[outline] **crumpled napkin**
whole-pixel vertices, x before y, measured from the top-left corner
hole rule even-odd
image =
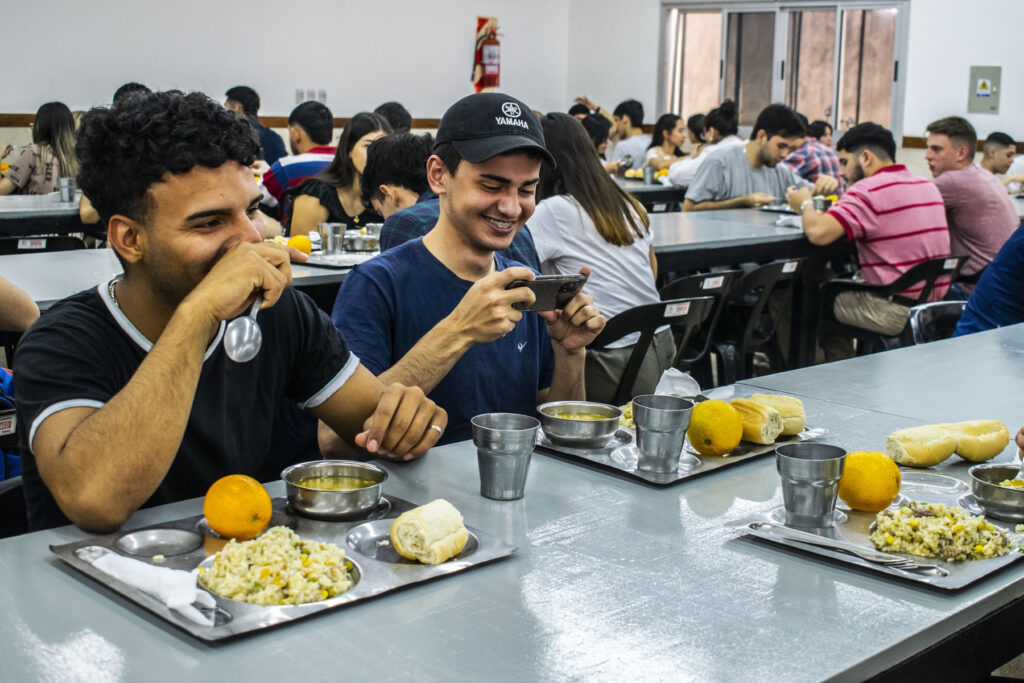
[[[682,372],[675,368],[670,368],[664,371],[655,389],[654,393],[660,395],[671,395],[685,397],[690,397],[699,395],[701,390],[699,383],[688,374]]]
[[[782,215],[775,222],[775,226],[780,227],[786,227],[802,229],[802,217],[798,215]]]
[[[207,608],[216,608],[216,601],[208,592],[199,589],[197,582],[198,570],[190,572],[164,567],[157,567],[141,561],[119,555],[113,552],[108,552],[92,562],[93,566],[111,576],[158,599],[168,607],[188,619],[200,625],[213,626],[214,622],[192,604],[197,603]]]

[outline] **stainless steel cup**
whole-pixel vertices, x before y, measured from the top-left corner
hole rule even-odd
[[[633,416],[637,434],[638,463],[637,468],[641,470],[659,473],[672,473],[677,471],[693,404],[691,400],[674,396],[660,395],[643,395],[633,398]]]
[[[536,418],[512,413],[491,413],[475,416],[471,421],[473,440],[477,448],[481,495],[494,500],[515,500],[523,497],[531,457],[536,444],[537,433],[540,423]]]
[[[322,250],[325,255],[334,255],[343,253],[343,237],[344,231],[343,224],[339,223],[319,223],[316,228],[321,237]]]
[[[839,480],[843,472],[846,454],[845,450],[837,446],[808,442],[785,444],[776,448],[777,468],[781,478],[786,524],[797,527],[828,528],[834,525],[834,514]]]
[[[60,201],[66,203],[75,201],[75,179],[70,177],[62,177],[58,179],[58,189]]]
[[[643,169],[643,179],[644,183],[649,185],[654,184],[655,180],[656,170],[651,166],[645,166]]]

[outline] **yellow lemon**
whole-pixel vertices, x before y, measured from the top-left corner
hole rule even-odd
[[[713,399],[697,403],[693,409],[687,433],[690,443],[697,452],[704,456],[719,456],[727,454],[739,444],[743,433],[743,423],[739,411],[725,401]]]
[[[890,505],[899,493],[901,482],[900,470],[894,461],[882,452],[854,451],[846,456],[843,474],[838,484],[838,495],[851,509],[869,512],[878,512]]]
[[[302,252],[307,255],[310,255],[312,247],[310,237],[300,234],[292,236],[288,239],[287,246],[292,247]]]

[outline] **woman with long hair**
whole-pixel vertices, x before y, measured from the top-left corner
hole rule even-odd
[[[638,201],[622,189],[603,169],[590,138],[578,120],[566,114],[552,113],[541,119],[548,150],[555,159],[556,167],[542,166],[537,193],[538,205],[528,224],[545,274],[577,273],[584,266],[591,267],[591,275],[584,288],[593,297],[602,314],[609,318],[631,308],[660,300],[655,285],[656,263],[647,213]],[[586,358],[586,384],[588,400],[608,402],[612,399],[638,335],[631,335],[613,343],[611,348],[600,351],[588,351]],[[659,331],[641,369],[634,393],[648,393],[654,389],[662,371],[671,365],[676,349],[668,326]]]
[[[686,140],[687,130],[685,122],[681,117],[674,114],[664,114],[656,121],[651,143],[644,157],[644,165],[651,166],[659,170],[668,168],[675,162],[686,157],[681,149]]]
[[[668,178],[673,185],[685,187],[693,180],[697,170],[710,152],[744,142],[738,135],[738,114],[735,102],[726,100],[718,107],[704,117],[704,144],[688,157],[673,163],[669,168]]]
[[[17,158],[11,162],[9,170],[0,181],[0,195],[21,194],[46,194],[56,191],[60,177],[75,177],[79,169],[74,150],[75,144],[75,121],[71,111],[65,104],[57,102],[43,104],[37,111],[32,129],[32,143],[21,150]]]
[[[366,150],[371,143],[391,132],[389,124],[377,114],[363,112],[352,117],[341,133],[334,159],[320,174],[304,182],[288,192],[294,199],[290,213],[290,235],[305,234],[316,229],[317,224],[327,222],[344,223],[347,228],[355,228],[367,223],[382,222],[383,218],[364,204],[361,195],[361,175],[366,163]]]

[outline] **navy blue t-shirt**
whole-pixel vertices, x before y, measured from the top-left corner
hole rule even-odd
[[[1020,226],[1010,237],[984,271],[968,301],[953,336],[959,336],[1024,322],[1024,237],[1024,226]]]
[[[389,250],[357,267],[345,279],[339,291],[332,314],[332,322],[342,333],[351,350],[371,372],[377,376],[392,366],[458,305],[473,283],[459,278],[432,255],[418,238]],[[526,313],[513,331],[498,340],[470,348],[428,396],[448,412],[448,426],[440,444],[471,439],[470,418],[488,412],[508,412],[531,415],[536,412],[538,391],[550,386],[554,364],[553,351],[544,321],[535,313]],[[496,253],[495,260],[498,271],[520,264]]]

